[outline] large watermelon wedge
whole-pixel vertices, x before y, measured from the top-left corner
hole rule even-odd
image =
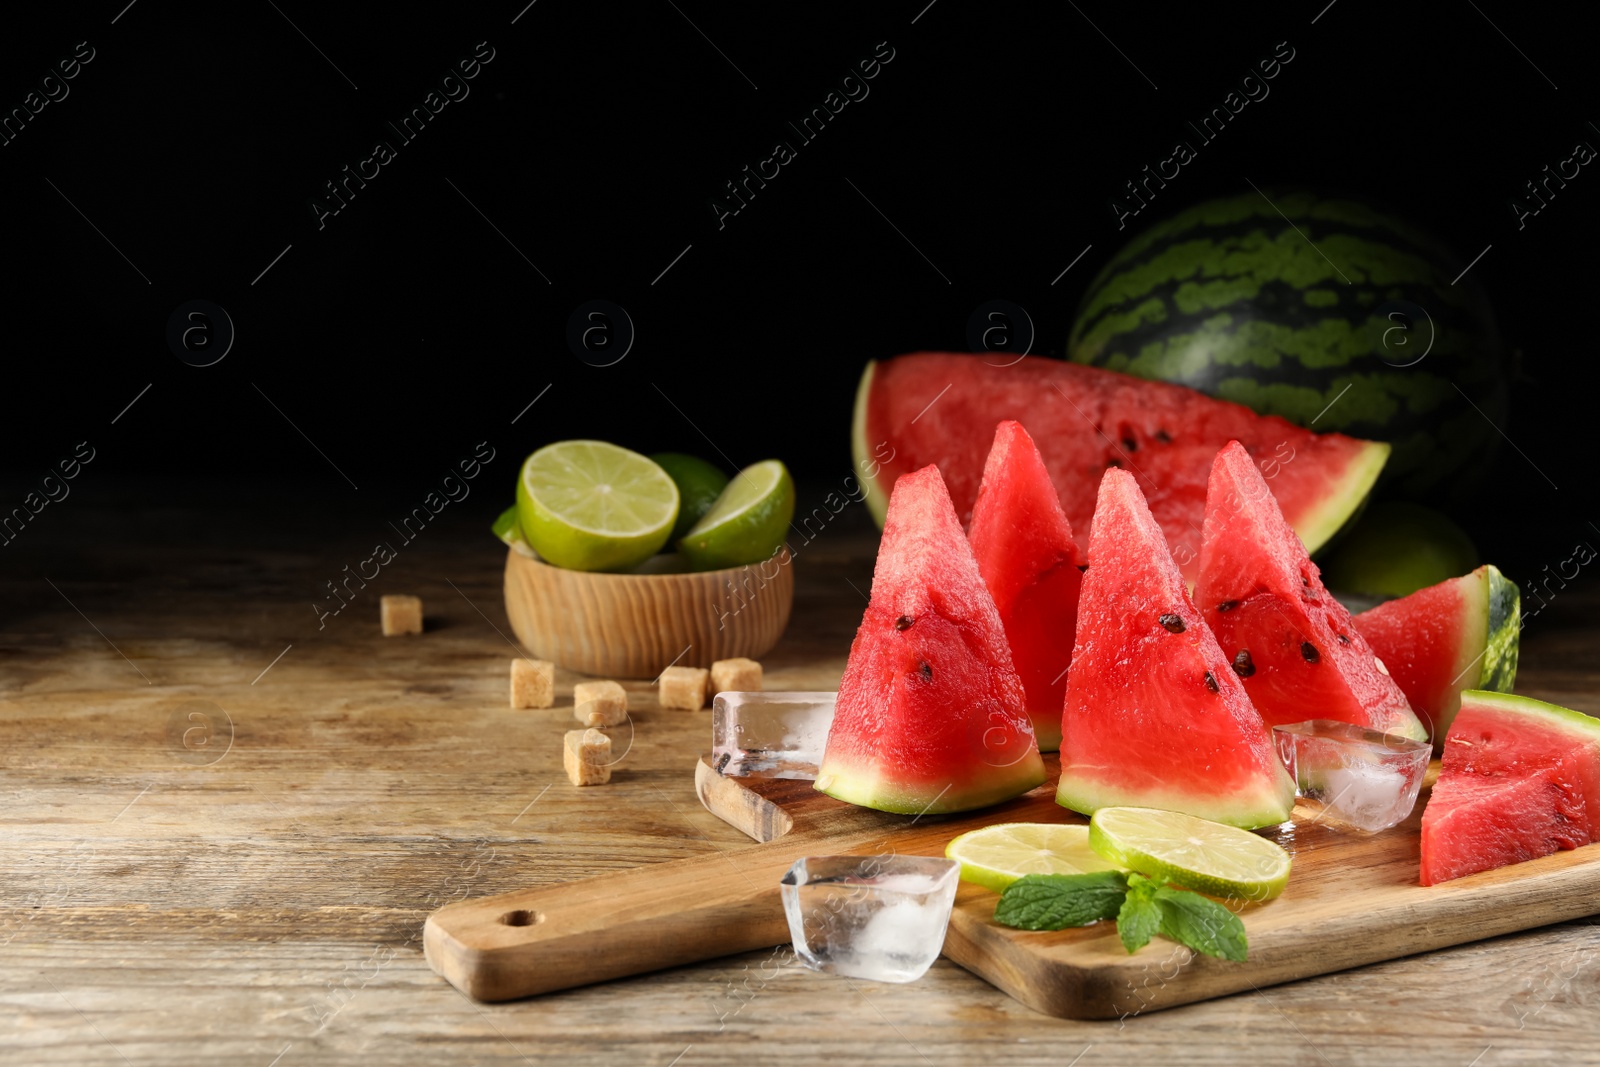
[[[867,364],[858,388],[853,429],[853,454],[869,506],[881,523],[889,486],[902,474],[933,462],[941,468],[958,513],[965,519],[974,503],[995,424],[1008,418],[1023,422],[1038,447],[1071,525],[1083,536],[1088,530],[1101,473],[1110,465],[1133,472],[1187,579],[1196,575],[1207,476],[1216,451],[1229,440],[1240,440],[1272,476],[1272,493],[1302,541],[1315,552],[1360,509],[1386,460],[1390,446],[1334,434],[1318,434],[1189,389],[1033,356],[1007,366],[969,355],[923,353]]]
[[[997,426],[969,528],[969,539],[982,576],[995,601],[1016,668],[1025,688],[1028,710],[1041,752],[1054,752],[1060,747],[1063,698],[1074,639],[1083,559],[1038,450],[1021,424],[1008,419]]]
[[[1023,686],[1013,667],[1001,622],[937,469],[931,466],[901,477],[895,485],[877,557],[870,599],[849,654],[815,788],[839,799],[885,811],[919,814],[970,810],[1014,797],[1042,783],[1046,775],[1026,711]]]
[[[1466,575],[1433,585],[1354,616],[1355,625],[1384,664],[1433,739],[1436,748],[1441,747],[1461,701],[1463,690],[1511,691],[1516,676],[1520,631],[1520,597],[1517,587],[1491,565],[1483,565]]]
[[[1589,844],[1600,837],[1600,719],[1526,697],[1468,690],[1445,741],[1441,772],[1423,814],[1421,826],[1421,883],[1428,885]]]
[[[1132,474],[1108,469],[1102,478],[1078,610],[1078,628],[1065,699],[1058,804],[1087,814],[1109,805],[1160,807],[1250,829],[1284,822],[1293,808],[1295,787],[1272,748],[1262,721],[1193,603]]]
[[[1209,484],[1196,601],[1263,719],[1271,726],[1327,718],[1426,741],[1428,735],[1396,683],[1355,626],[1347,610],[1323,588],[1318,569],[1283,516],[1253,458],[1236,442],[1230,442],[1216,457]]]

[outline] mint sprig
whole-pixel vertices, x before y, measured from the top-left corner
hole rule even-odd
[[[1076,875],[1027,875],[1008,886],[996,908],[995,920],[1004,925],[1031,931],[1058,930],[1116,917],[1128,888],[1126,876],[1119,870]]]
[[[1131,954],[1147,944],[1160,929],[1162,920],[1162,911],[1154,896],[1158,884],[1141,875],[1133,874],[1128,877],[1128,890],[1116,918],[1118,933],[1127,951]]]
[[[1158,933],[1197,952],[1234,961],[1247,959],[1247,935],[1239,917],[1221,904],[1203,895],[1135,873],[1107,871],[1080,875],[1029,875],[1017,880],[1005,889],[993,915],[998,924],[1031,931],[1058,930],[1115,918],[1120,938],[1130,954],[1143,947]]]

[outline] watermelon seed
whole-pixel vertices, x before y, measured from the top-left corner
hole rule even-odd
[[[1159,620],[1162,626],[1170,632],[1176,634],[1184,632],[1186,627],[1183,619],[1177,614],[1168,613],[1161,615]]]
[[[719,774],[723,772],[725,768],[731,760],[732,752],[725,752],[720,758],[716,766],[716,770]]]
[[[1164,429],[1158,429],[1154,436],[1160,443],[1170,443],[1172,439],[1171,435]]]
[[[1232,600],[1223,602],[1218,605],[1216,610],[1220,613],[1229,611],[1237,607],[1238,601]]]
[[[1342,633],[1336,635],[1338,639],[1342,644],[1349,645],[1350,641],[1349,637]]]
[[[1219,685],[1213,673],[1208,670],[1204,675],[1204,682],[1206,686],[1211,692],[1215,693],[1219,692]]]
[[[910,628],[913,624],[913,618],[903,615],[896,620],[895,627],[898,631],[903,631]]]
[[[1320,659],[1320,655],[1317,649],[1308,641],[1303,641],[1301,645],[1301,652],[1304,659],[1309,663],[1317,663]]]
[[[1241,649],[1234,658],[1232,666],[1236,674],[1242,678],[1248,678],[1256,672],[1251,655],[1247,649]]]
[[[1121,468],[1123,463],[1117,458],[1114,457],[1107,460],[1105,465],[1108,468],[1114,467]]]
[[[925,661],[922,661],[919,668],[924,680],[931,681],[932,677],[932,668],[930,664]]]

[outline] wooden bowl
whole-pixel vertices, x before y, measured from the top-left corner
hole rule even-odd
[[[709,667],[715,660],[744,656],[756,658],[774,647],[788,623],[793,599],[793,566],[786,547],[763,564],[711,571],[667,574],[626,574],[587,572],[558,568],[512,548],[508,554],[505,575],[506,612],[518,639],[532,655],[585,674],[624,678],[654,678],[670,664]]]

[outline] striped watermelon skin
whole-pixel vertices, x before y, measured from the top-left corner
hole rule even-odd
[[[1147,378],[1173,382],[1317,429],[1388,442],[1396,446],[1381,483],[1407,496],[1460,491],[1482,471],[1482,461],[1498,443],[1508,401],[1504,360],[1492,314],[1471,275],[1451,285],[1466,262],[1451,256],[1438,241],[1408,224],[1351,200],[1270,190],[1200,204],[1139,234],[1111,260],[1088,289],[1069,339],[1069,359]],[[1386,314],[1402,301],[1426,314],[1404,331]]]

